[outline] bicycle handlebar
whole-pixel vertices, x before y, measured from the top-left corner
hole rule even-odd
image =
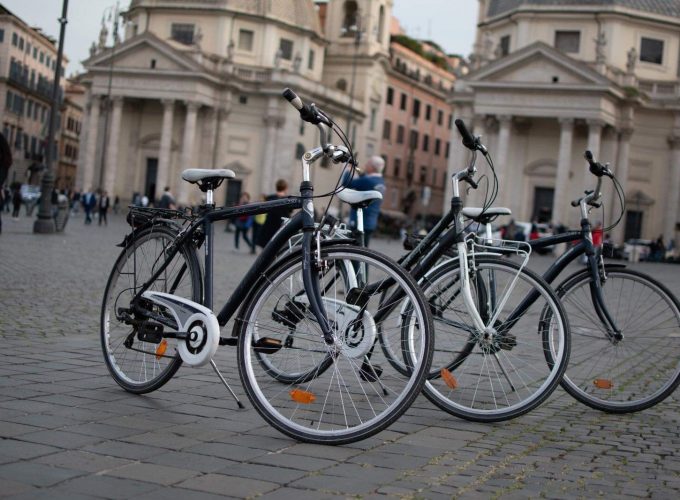
[[[318,108],[314,104],[306,105],[296,93],[289,88],[285,88],[282,94],[284,98],[290,102],[292,106],[298,110],[302,119],[307,122],[316,125],[322,123],[332,128],[331,120]]]

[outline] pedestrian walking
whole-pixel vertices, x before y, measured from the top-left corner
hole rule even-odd
[[[246,215],[237,217],[234,224],[236,229],[234,239],[234,246],[237,251],[239,248],[239,240],[241,235],[248,246],[250,250],[250,253],[255,253],[255,246],[253,241],[248,237],[248,233],[253,224],[253,217],[251,216]],[[241,194],[238,206],[239,205],[245,205],[251,202],[249,193],[245,192]]]
[[[252,235],[251,239],[255,247],[259,238],[260,231],[264,224],[267,218],[267,213],[261,213],[254,216],[253,215]],[[266,196],[261,193],[259,201],[266,201]]]
[[[107,215],[110,204],[110,199],[107,191],[103,191],[99,199],[98,206],[99,220],[97,225],[101,226],[103,221],[105,225],[108,225]]]
[[[292,210],[286,207],[281,207],[269,212],[265,221],[261,228],[260,228],[256,245],[264,248],[281,226],[282,224],[282,218],[289,217]],[[287,197],[288,184],[283,178],[276,181],[276,193],[270,195],[266,197],[266,201]]]
[[[14,220],[18,220],[20,209],[22,203],[22,199],[20,187],[22,187],[17,182],[14,186],[12,197],[13,210],[12,211],[12,216]]]
[[[176,202],[174,196],[171,194],[169,186],[166,186],[163,193],[156,206],[157,208],[170,209],[176,209]]]
[[[91,191],[89,191],[82,196],[82,204],[85,214],[85,224],[88,225],[92,223],[92,212],[96,205],[96,199],[95,194]]]
[[[116,195],[114,199],[113,205],[112,209],[114,214],[118,215],[120,208],[120,199],[118,195]]]
[[[8,202],[5,198],[5,187],[4,185],[8,175],[9,170],[13,162],[11,149],[3,133],[0,133],[0,234],[2,231],[2,223],[1,214],[4,204]]]

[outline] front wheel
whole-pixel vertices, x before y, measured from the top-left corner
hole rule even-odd
[[[680,303],[665,286],[646,275],[628,269],[606,268],[607,278],[602,287],[605,306],[622,335],[620,339],[599,319],[594,307],[590,289],[591,277],[589,273],[582,273],[567,279],[557,290],[568,314],[572,328],[572,358],[562,383],[565,390],[579,401],[593,408],[612,413],[625,413],[638,411],[651,407],[668,397],[680,384]]]
[[[429,379],[423,392],[435,405],[456,416],[473,421],[490,422],[507,420],[521,415],[540,405],[556,388],[566,368],[569,357],[569,327],[562,307],[554,292],[538,275],[510,261],[491,258],[477,257],[474,261],[474,273],[470,276],[473,299],[487,330],[480,333],[475,327],[461,293],[459,264],[456,259],[438,269],[423,280],[424,292],[432,311],[436,332],[435,352]]]
[[[426,378],[432,354],[432,323],[422,292],[412,278],[388,258],[367,249],[345,246],[322,248],[323,271],[318,272],[321,298],[336,341],[332,346],[326,345],[316,319],[308,307],[309,301],[303,285],[301,254],[294,255],[273,266],[263,277],[240,312],[234,331],[239,336],[238,359],[240,376],[248,397],[265,420],[282,432],[299,440],[323,444],[342,444],[361,440],[387,427],[407,409],[419,393]],[[406,374],[395,370],[376,346],[378,331],[382,333],[382,341],[391,343],[395,350],[408,351],[411,362]],[[359,269],[371,280],[349,279],[339,269]],[[392,304],[388,307],[381,303],[382,285],[391,287]],[[410,324],[410,337],[403,338],[403,322]]]

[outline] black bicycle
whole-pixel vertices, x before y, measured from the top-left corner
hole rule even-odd
[[[590,153],[585,152],[591,173],[597,177],[596,188],[571,204],[581,209],[581,230],[529,241],[531,247],[538,250],[562,243],[575,244],[555,261],[542,277],[548,284],[553,284],[569,264],[586,255],[587,266],[561,281],[556,290],[569,319],[571,330],[571,359],[561,384],[566,391],[581,402],[596,409],[616,413],[640,411],[661,402],[675,390],[680,382],[680,302],[665,286],[649,276],[617,263],[606,263],[593,244],[589,212],[600,206],[602,177],[611,178],[620,194],[622,214],[625,206],[622,192],[610,169],[595,161]],[[415,241],[415,249],[398,261],[420,279],[430,303],[435,297],[437,306],[433,307],[437,329],[437,342],[433,367],[437,367],[449,356],[454,365],[465,358],[467,349],[446,348],[446,338],[456,339],[455,331],[466,331],[452,319],[441,321],[448,316],[459,317],[457,273],[459,266],[455,251],[442,234],[453,218],[449,212],[424,239]],[[438,405],[457,415],[467,416],[457,400],[457,390],[432,391],[435,382],[429,381],[425,390]],[[486,238],[491,238],[490,222],[500,215],[509,215],[509,209],[485,206],[481,208],[467,208],[462,211],[473,221],[486,226]],[[453,259],[423,275],[424,267],[437,264],[435,258],[446,254]],[[548,364],[553,363],[550,338],[542,334]],[[483,147],[477,138],[470,137],[466,144],[475,151]],[[516,311],[531,306],[536,297],[532,294]],[[495,290],[491,274],[486,281],[488,289]],[[448,322],[451,336],[442,336]]]
[[[302,119],[318,126],[322,145],[302,155],[303,178],[299,196],[229,208],[215,208],[212,191],[235,174],[227,170],[185,170],[181,177],[204,190],[208,201],[192,214],[177,211],[132,208],[129,219],[134,229],[121,244],[123,249],[112,270],[104,294],[101,318],[101,340],[106,364],[115,381],[127,391],[141,394],[156,390],[172,378],[182,363],[197,366],[210,363],[219,374],[212,357],[219,345],[238,345],[238,371],[249,399],[265,420],[284,433],[304,441],[331,444],[350,443],[377,433],[399,417],[420,392],[429,371],[433,349],[431,314],[421,291],[411,276],[388,258],[373,251],[315,237],[313,188],[310,179],[310,164],[325,155],[337,163],[354,163],[350,145],[337,146],[327,143],[328,132],[334,129],[344,137],[332,120],[314,105],[306,105],[288,88],[283,94],[300,112]],[[218,314],[213,313],[213,223],[238,216],[265,213],[280,207],[302,210],[273,237]],[[379,356],[369,355],[378,334],[407,361],[407,370],[397,370]],[[276,261],[275,256],[299,230],[303,233],[302,245]],[[220,336],[220,329],[236,314],[231,338]],[[363,270],[341,280],[335,278],[338,269]],[[200,266],[197,249],[204,250],[204,269]],[[371,275],[371,286],[367,288],[366,275]],[[390,289],[387,302],[382,291]]]

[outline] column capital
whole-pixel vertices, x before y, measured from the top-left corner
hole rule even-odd
[[[587,118],[586,123],[590,129],[597,128],[603,128],[606,124],[603,120],[599,119],[588,119]]]
[[[622,140],[627,141],[632,137],[634,130],[634,129],[629,127],[619,128],[619,132]]]
[[[185,100],[184,102],[187,108],[187,111],[192,112],[196,112],[202,104],[196,101]]]
[[[174,107],[176,101],[175,99],[167,98],[162,98],[164,99],[160,99],[160,101],[164,108],[173,107]]]
[[[273,126],[277,128],[281,128],[284,124],[286,120],[284,116],[278,115],[269,115],[265,114],[263,117],[263,120],[267,126]]]
[[[574,118],[572,117],[560,117],[562,118],[558,118],[558,121],[563,128],[573,126],[574,122]]]
[[[124,100],[124,96],[114,95],[110,96],[109,95],[109,99],[115,104],[113,105],[118,105],[122,104]]]
[[[511,122],[513,118],[513,115],[505,114],[495,116],[500,124],[506,124]]]

